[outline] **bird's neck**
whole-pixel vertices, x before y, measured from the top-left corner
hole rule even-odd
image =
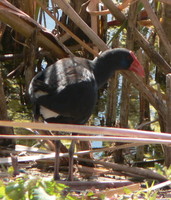
[[[93,61],[94,65],[94,74],[97,84],[98,88],[100,88],[107,82],[110,77],[114,74],[115,70],[117,70],[117,65],[115,68],[114,63],[110,62],[110,61],[103,58],[98,58]]]

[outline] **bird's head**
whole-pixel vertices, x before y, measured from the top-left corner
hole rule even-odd
[[[116,49],[111,49],[104,52],[100,55],[99,59],[97,59],[97,71],[100,71],[99,67],[101,64],[101,68],[104,68],[105,72],[101,74],[105,75],[104,74],[106,71],[106,66],[108,66],[108,71],[110,73],[116,70],[130,70],[134,72],[138,75],[142,77],[145,75],[144,70],[142,66],[138,60],[133,52],[125,48],[114,48]]]
[[[113,74],[116,70],[130,70],[134,72],[139,76],[144,77],[145,75],[144,70],[142,66],[136,57],[133,52],[125,48],[114,48],[116,49],[111,49],[104,52],[97,58],[93,60],[93,68],[94,74],[98,87],[98,88],[102,87]]]
[[[130,70],[134,72],[138,75],[142,77],[144,77],[145,73],[144,72],[143,66],[142,66],[133,52],[127,49],[123,48],[118,48],[111,50],[111,54],[113,54],[112,59],[114,59],[114,62],[117,70]]]

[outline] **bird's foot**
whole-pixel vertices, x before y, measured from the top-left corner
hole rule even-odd
[[[54,180],[57,180],[55,181],[60,180],[60,175],[58,174],[54,174]]]
[[[72,173],[70,176],[69,174],[66,180],[67,181],[73,181],[74,178]]]

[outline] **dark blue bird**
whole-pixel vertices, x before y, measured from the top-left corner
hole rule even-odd
[[[76,57],[66,58],[59,60],[47,68],[43,71],[39,72],[32,80],[29,89],[29,93],[34,109],[33,108],[35,120],[38,120],[40,117],[43,118],[44,122],[53,123],[81,124],[85,124],[88,120],[91,114],[96,103],[98,89],[104,85],[113,74],[117,70],[129,70],[133,71],[138,75],[144,77],[144,72],[143,68],[137,59],[132,51],[126,49],[120,48],[115,48],[117,49],[108,50],[104,52],[98,57],[91,61],[87,59]],[[54,179],[59,179],[59,153],[60,143],[58,140],[56,143],[56,151],[55,166]],[[72,142],[69,153],[70,153],[69,160],[69,179],[73,180],[73,156],[74,142]]]

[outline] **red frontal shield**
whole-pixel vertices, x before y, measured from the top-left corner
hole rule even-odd
[[[130,53],[132,56],[134,60],[129,69],[129,70],[133,71],[138,75],[142,77],[146,76],[145,75],[144,68],[143,67],[138,60],[132,51],[130,51]]]

